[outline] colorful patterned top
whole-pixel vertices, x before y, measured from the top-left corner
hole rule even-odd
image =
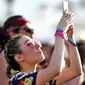
[[[51,80],[48,82],[43,85],[56,85],[56,80],[54,79],[52,80]]]
[[[16,74],[10,79],[9,84],[10,85],[36,85],[36,77],[38,72],[33,73],[29,74],[21,72],[19,72]]]
[[[29,74],[21,72],[14,73],[15,75],[10,79],[9,84],[10,85],[36,85],[36,80],[37,74],[38,72],[33,73]],[[51,80],[48,82],[43,85],[56,85],[56,80],[54,79],[52,80]]]

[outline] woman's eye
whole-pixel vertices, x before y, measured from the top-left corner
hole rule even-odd
[[[31,44],[32,43],[27,43],[27,46],[30,46]]]

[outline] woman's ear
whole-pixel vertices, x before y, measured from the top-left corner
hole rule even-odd
[[[24,60],[23,55],[18,54],[17,53],[14,57],[15,60],[19,62],[22,62]]]

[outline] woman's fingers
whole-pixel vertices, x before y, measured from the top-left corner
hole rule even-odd
[[[66,12],[64,16],[68,23],[68,27],[69,26],[73,24],[74,17],[74,13],[72,12],[68,12],[67,14]]]
[[[66,9],[63,13],[63,15],[66,15],[68,12]]]
[[[67,12],[69,13],[64,13],[64,17],[67,19],[72,18],[70,17],[74,17],[74,13],[72,12]]]
[[[69,26],[69,27],[66,33],[67,33],[67,35],[69,38],[72,37],[74,29],[74,25],[73,25]]]

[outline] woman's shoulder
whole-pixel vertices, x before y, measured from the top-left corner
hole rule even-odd
[[[36,81],[36,77],[38,72],[30,73],[30,74],[22,72],[18,72],[10,79],[9,83],[12,83],[12,85],[18,84],[22,85],[23,83],[24,85],[29,83],[29,85],[35,85]]]

